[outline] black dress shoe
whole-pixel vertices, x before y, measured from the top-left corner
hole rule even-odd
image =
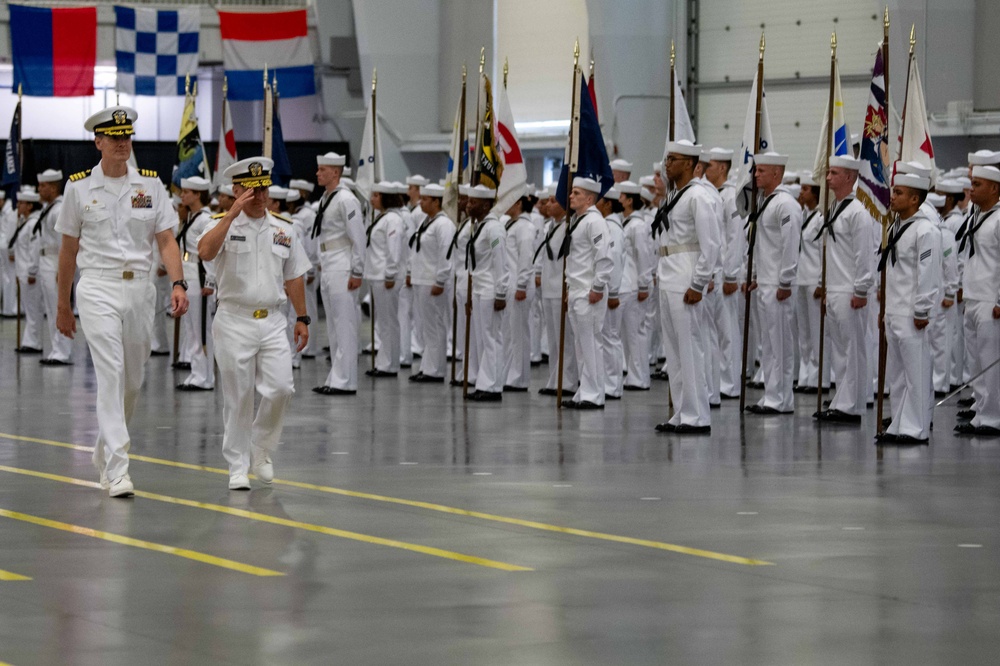
[[[557,389],[553,388],[549,388],[545,387],[538,390],[539,395],[553,396],[557,396]]]
[[[502,402],[502,393],[498,392],[478,391],[478,390],[468,396],[468,400],[479,402]]]
[[[667,422],[663,423],[655,425],[655,430],[658,432],[674,432],[677,426],[674,425]]]
[[[748,388],[757,389],[764,389],[764,384],[765,383],[761,382],[750,381],[746,383]]]
[[[919,439],[913,436],[883,432],[881,435],[876,436],[876,443],[879,445],[898,445],[902,446],[925,445],[929,443],[929,439]]]
[[[450,385],[453,387],[464,387],[464,383],[463,380],[459,379],[455,379],[450,381]]]
[[[191,384],[179,384],[176,386],[176,390],[192,392],[208,391],[212,391],[215,389],[211,387],[203,387]]]
[[[665,381],[669,379],[667,372],[659,370],[650,374],[651,379],[662,380],[660,381]]]
[[[600,405],[590,401],[580,401],[575,403],[573,408],[579,410],[603,410],[605,405]]]
[[[412,364],[410,363],[401,363],[400,366],[403,369],[408,369],[412,368]]]
[[[41,354],[43,350],[36,348],[23,346],[15,349],[16,353],[23,354]]]
[[[956,425],[954,430],[957,434],[982,437],[1000,437],[1000,429],[988,426],[975,426],[970,423]]]
[[[631,385],[624,385],[623,388],[626,391],[649,391],[651,387],[646,387]]]
[[[192,365],[188,362],[183,362],[179,361],[172,364],[172,368],[178,370],[190,370]]]
[[[366,376],[374,378],[382,378],[397,377],[398,373],[380,370],[373,370],[371,369],[365,372]]]
[[[419,383],[444,383],[444,377],[435,377],[423,374],[424,373],[420,372],[415,375],[410,376],[409,379],[410,382]]]
[[[975,403],[975,398],[971,397],[963,398],[956,401],[956,404],[961,407],[968,408],[972,407]]]
[[[683,424],[679,424],[672,430],[676,434],[710,434],[711,428],[709,425],[699,426]]]
[[[710,409],[721,409],[721,403],[710,403],[709,405]]]
[[[740,399],[740,395],[731,395],[723,393],[720,393],[720,398],[723,400],[736,400]]]
[[[578,403],[572,400],[563,400],[561,404],[563,408],[570,409],[576,409],[578,404]]]
[[[805,386],[797,386],[793,388],[793,393],[800,394],[804,394],[815,395],[817,392],[817,387]]]
[[[168,351],[155,351],[155,350],[150,352],[151,356],[167,356],[171,353]]]
[[[530,367],[534,368],[535,367],[539,367],[542,365],[542,361],[531,361],[530,363]]]
[[[503,390],[505,392],[527,392],[529,387],[520,387],[509,385],[504,385]]]
[[[884,417],[882,420],[881,424],[883,428],[887,428],[891,425],[892,421],[892,417]]]
[[[340,395],[354,395],[358,392],[355,390],[350,390],[342,389],[326,386],[321,386],[311,389],[316,393],[329,396]]]
[[[314,354],[302,354],[301,358],[306,360],[315,359],[316,355]]]
[[[770,415],[791,414],[794,412],[792,411],[783,412],[776,409],[776,408],[754,404],[746,408],[746,411],[758,415]]]
[[[957,418],[961,419],[970,420],[975,417],[976,413],[974,409],[964,409],[966,410],[961,410],[957,412]]]
[[[364,348],[361,350],[361,354],[365,356],[369,356],[373,353],[371,349],[369,348]],[[377,349],[376,352],[377,354]]]
[[[40,359],[40,364],[48,366],[69,366],[73,365],[73,362],[67,360],[57,359]]]
[[[849,414],[840,410],[833,409],[829,409],[824,411],[815,413],[813,417],[820,421],[840,423],[855,425],[859,425],[862,419],[860,415],[855,415]]]
[[[942,398],[949,394],[948,393],[947,391],[939,391],[935,390],[934,393],[934,397],[937,398]]]
[[[619,396],[608,394],[606,394],[606,400],[621,400],[623,396]]]

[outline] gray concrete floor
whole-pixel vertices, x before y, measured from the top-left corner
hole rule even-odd
[[[311,393],[328,369],[323,358],[303,363],[275,466],[279,484],[245,493],[228,492],[221,450],[221,393],[177,393],[168,358],[153,357],[134,423],[131,475],[142,496],[113,501],[97,488],[88,450],[96,437],[94,372],[79,338],[73,368],[49,368],[13,353],[14,321],[0,325],[0,571],[31,580],[0,580],[0,661],[15,664],[425,664],[995,664],[1000,643],[1000,441],[954,438],[955,406],[938,408],[930,447],[886,450],[877,461],[872,411],[861,429],[814,425],[814,398],[800,397],[794,417],[741,417],[732,401],[713,413],[713,436],[681,438],[652,432],[667,410],[664,384],[645,394],[631,393],[602,412],[556,412],[553,398],[507,393],[502,404],[462,404],[460,389],[363,378],[356,398],[328,398]],[[190,555],[151,550],[151,543],[196,552]],[[247,565],[283,575],[258,577]],[[106,532],[142,542],[107,541]]]

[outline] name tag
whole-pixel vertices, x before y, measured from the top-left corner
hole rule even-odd
[[[238,241],[242,242],[246,241],[246,236],[238,235],[230,235],[229,240],[234,241]]]

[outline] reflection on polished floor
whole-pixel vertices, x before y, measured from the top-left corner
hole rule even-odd
[[[303,361],[271,487],[230,493],[221,452],[221,393],[176,393],[168,358],[150,358],[146,386],[131,429],[135,499],[114,501],[97,488],[89,451],[96,434],[94,373],[81,338],[70,368],[47,367],[13,352],[14,321],[2,321],[0,336],[0,661],[15,664],[668,664],[996,664],[1000,638],[1000,441],[953,438],[956,406],[938,408],[930,447],[885,450],[877,461],[872,411],[861,428],[814,425],[814,398],[800,396],[795,416],[741,418],[732,401],[713,412],[712,436],[681,438],[652,431],[666,414],[666,385],[610,403],[603,412],[556,412],[554,399],[532,394],[505,394],[502,404],[462,404],[460,389],[363,377],[357,397],[322,397],[309,391],[326,374],[326,360]]]

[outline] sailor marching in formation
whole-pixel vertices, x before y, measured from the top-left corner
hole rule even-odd
[[[97,413],[100,431],[93,462],[112,497],[134,492],[128,473],[129,423],[150,354],[174,352],[186,373],[177,390],[223,392],[224,455],[231,468],[230,489],[248,489],[250,475],[269,483],[284,412],[295,389],[295,370],[306,362],[323,363],[325,379],[313,392],[348,399],[359,391],[363,298],[374,318],[372,380],[407,375],[410,384],[466,384],[470,401],[501,402],[505,393],[530,391],[549,397],[564,389],[563,409],[598,410],[630,393],[656,390],[664,420],[655,430],[680,435],[710,434],[713,410],[740,395],[745,299],[752,299],[747,381],[763,390],[748,414],[777,417],[795,412],[794,394],[829,393],[825,408],[812,415],[817,422],[859,426],[877,391],[879,299],[885,299],[886,387],[890,408],[880,444],[928,442],[935,401],[971,380],[957,434],[1000,437],[1000,151],[970,153],[967,166],[946,172],[932,189],[929,171],[915,163],[896,163],[891,190],[892,223],[882,252],[882,228],[854,197],[861,161],[851,156],[832,156],[826,179],[831,207],[821,211],[820,182],[787,169],[787,156],[770,151],[753,157],[760,200],[752,225],[737,212],[732,151],[673,140],[652,174],[637,177],[626,160],[612,161],[613,188],[583,176],[573,179],[565,209],[552,188],[526,190],[501,216],[493,211],[498,192],[483,185],[460,187],[458,221],[443,211],[444,187],[421,176],[375,183],[369,201],[360,201],[342,154],[317,155],[315,180],[302,173],[284,189],[270,183],[271,160],[255,156],[228,167],[218,192],[202,177],[184,178],[175,205],[155,173],[128,166],[136,111],[116,105],[87,119],[102,161],[92,169],[68,177],[50,167],[37,175],[38,189],[26,185],[0,210],[0,241],[8,250],[0,276],[0,314],[23,317],[18,354],[38,354],[46,366],[72,365],[75,303],[97,374]],[[180,320],[178,348],[170,341],[174,318]],[[323,314],[326,338],[311,334]],[[753,248],[753,275],[747,275],[749,247]],[[533,380],[530,368],[548,364]],[[825,290],[820,278],[825,246]]]

